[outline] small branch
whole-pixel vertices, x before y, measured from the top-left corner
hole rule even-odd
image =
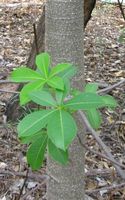
[[[97,176],[105,177],[106,178],[110,176],[113,177],[117,176],[116,175],[116,170],[114,169],[109,169],[111,168],[107,169],[100,169],[102,170],[98,169],[93,169],[86,172],[85,173],[85,177],[88,178],[89,177],[90,178],[94,176],[94,177]]]
[[[86,145],[82,143],[81,139],[79,135],[77,135],[78,138],[81,145],[81,147],[82,145],[84,149],[85,148],[89,151],[97,155],[102,158],[104,158],[117,165],[118,166],[123,168],[124,169],[125,169],[125,165],[121,164],[115,160],[111,158],[110,158],[107,156],[103,154],[93,150]]]
[[[98,84],[99,88],[103,89],[109,87],[109,84],[108,84],[104,82],[100,82],[96,81],[98,82],[94,82]]]
[[[0,170],[0,175],[6,175],[13,176],[17,176],[25,178],[26,176],[26,174],[22,172],[9,171],[5,170]],[[37,181],[39,180],[40,181],[47,179],[48,176],[46,175],[39,175],[35,173],[29,173],[28,176],[28,178],[33,179]]]
[[[82,111],[78,111],[78,112],[83,120],[85,124],[85,125],[89,131],[90,131],[92,135],[96,140],[99,145],[100,147],[101,145],[101,147],[107,156],[115,162],[116,162],[114,158],[113,159],[113,155],[110,153],[110,149],[106,146],[98,135],[93,128],[92,128],[83,112]],[[117,172],[120,176],[121,178],[125,180],[125,174],[124,172],[120,167],[113,163],[114,167],[116,168]]]
[[[122,6],[122,3],[124,3],[119,1],[121,0],[117,0],[118,2],[119,8],[121,12],[123,18],[125,21],[125,15],[124,10]]]
[[[116,83],[113,85],[103,89],[99,90],[98,91],[99,94],[107,93],[111,91],[117,87],[123,85],[121,84],[125,84],[125,79],[122,80],[117,83]]]
[[[0,80],[0,84],[19,84],[19,83],[11,81],[12,80]]]
[[[21,92],[7,90],[1,89],[0,88],[0,92],[3,93],[8,93],[19,94]]]
[[[120,189],[123,187],[125,187],[125,183],[120,183],[122,184],[112,185],[114,186],[109,186],[97,189],[93,190],[86,190],[85,193],[89,195],[90,194],[99,192],[105,190],[103,191],[109,192],[113,190]]]
[[[0,3],[0,7],[3,8],[19,8],[23,7],[36,6],[43,6],[43,3],[29,3],[31,2],[25,3],[26,2],[22,3]]]
[[[45,180],[40,184],[39,184],[35,187],[33,188],[28,192],[26,194],[22,196],[21,200],[26,200],[27,196],[31,194],[36,190],[40,188],[41,190],[42,188],[46,183],[47,180]]]
[[[17,200],[20,200],[21,198],[21,196],[23,192],[23,190],[26,184],[27,178],[28,180],[28,174],[29,170],[28,168],[26,174],[23,185],[22,186],[18,197]]]
[[[36,24],[34,22],[33,26],[34,36],[35,45],[36,49],[36,54],[39,54],[38,41],[37,37]]]

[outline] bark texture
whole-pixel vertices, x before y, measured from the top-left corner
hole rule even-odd
[[[8,119],[13,120],[17,119],[20,115],[22,112],[22,110],[19,105],[19,100],[18,95],[13,95],[10,99],[7,105],[7,106],[5,114],[6,115]],[[40,52],[44,51],[45,47],[44,43],[45,29],[45,8],[44,8],[37,27],[37,36],[39,52]],[[97,0],[84,0],[84,28],[85,28],[87,24],[91,17],[92,9],[93,11],[96,1]],[[33,68],[34,66],[34,62],[36,54],[35,42],[34,40],[31,50],[27,64],[30,68]],[[20,84],[17,90],[20,91],[24,85]]]
[[[91,14],[95,6],[96,2],[96,0],[84,0],[84,26],[85,28],[87,24],[91,17]]]
[[[84,80],[83,53],[83,0],[48,0],[46,4],[45,27],[46,32],[45,33],[45,50],[51,54],[53,65],[62,62],[68,62],[72,63],[78,67],[78,72],[79,72],[78,76],[73,79],[73,84],[78,88],[83,85]],[[76,138],[70,147],[69,153],[70,155],[70,163],[65,166],[60,165],[53,161],[48,157],[47,167],[47,171],[50,176],[47,187],[47,200],[85,200],[84,189],[84,153],[83,149]],[[83,130],[80,129],[80,120],[78,120],[79,134],[81,133],[83,135],[80,137],[84,138]]]

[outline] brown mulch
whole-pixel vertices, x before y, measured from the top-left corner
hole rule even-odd
[[[111,85],[125,78],[125,43],[119,43],[118,39],[121,33],[121,29],[125,27],[125,23],[121,15],[119,8],[115,5],[98,3],[95,10],[93,12],[93,16],[88,25],[85,32],[85,66],[86,82],[98,82],[103,85],[107,84]],[[42,11],[42,6],[38,5],[34,6],[30,5],[31,6],[21,6],[4,7],[0,6],[0,80],[7,79],[13,68],[15,68],[21,65],[25,65],[27,60],[33,39],[33,26],[32,28],[33,21],[37,21]],[[0,171],[11,171],[16,174],[4,174],[0,173],[0,199],[5,200],[16,199],[19,195],[25,179],[22,173],[26,174],[27,169],[26,158],[25,156],[27,147],[20,144],[17,138],[16,126],[17,122],[14,124],[10,123],[4,124],[3,116],[4,106],[11,94],[0,93],[0,107],[1,111],[0,116]],[[125,86],[117,88],[110,93],[112,95],[116,98],[120,106],[115,111],[107,110],[103,110],[102,113],[104,121],[101,128],[97,132],[101,137],[107,146],[109,146],[114,157],[119,160],[120,163],[125,164],[125,104]],[[45,185],[39,188],[40,180],[39,176],[45,175],[45,167],[37,172],[35,172],[36,176],[35,179],[31,171],[29,171],[30,178],[28,178],[24,187],[22,197],[28,200],[42,199],[45,194]],[[89,190],[97,189],[103,187],[118,184],[122,181],[117,176],[113,174],[104,176],[98,175],[86,178],[86,189]],[[98,169],[110,171],[115,169],[110,162],[98,156],[86,151],[86,171]],[[91,194],[92,198],[96,200],[125,200],[125,187],[108,191],[101,191]],[[101,150],[91,135],[88,134],[86,142],[92,149],[100,152]],[[0,88],[4,88],[7,90],[15,90],[15,85],[0,85]],[[15,1],[6,1],[6,3],[13,4],[21,2],[17,0]],[[37,4],[42,3],[42,1],[36,0]],[[25,3],[34,1],[22,1]]]

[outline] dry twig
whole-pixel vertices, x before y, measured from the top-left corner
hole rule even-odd
[[[23,7],[24,8],[32,6],[39,6],[37,7],[42,6],[43,6],[44,3],[32,3],[28,2],[28,3],[23,2],[21,3],[0,3],[0,7],[3,8],[11,8],[18,9]]]
[[[110,153],[110,149],[106,146],[98,135],[93,128],[92,128],[83,112],[82,111],[78,111],[78,112],[83,120],[85,124],[85,125],[89,131],[90,131],[92,135],[96,140],[99,145],[103,150],[108,157],[115,162],[117,161],[112,157],[114,156]],[[117,172],[124,181],[125,179],[125,173],[120,167],[113,163],[114,167],[116,168]]]
[[[94,176],[95,178],[95,176],[108,177],[109,179],[110,175],[112,177],[116,177],[117,173],[116,175],[116,171],[113,167],[113,169],[92,169],[86,172],[85,173],[85,177],[90,177],[90,178]]]
[[[121,184],[114,185],[100,188],[92,190],[86,190],[86,194],[90,195],[88,194],[96,193],[102,191],[110,192],[110,191],[114,190],[118,189],[116,190],[123,188],[121,187],[125,187],[125,183],[121,183]]]
[[[120,85],[125,84],[125,79],[124,79],[120,81],[111,86],[105,88],[97,91],[99,92],[97,93],[102,94],[107,93],[111,91],[117,87],[122,86]]]
[[[12,80],[0,80],[0,84],[19,84],[19,83],[11,81]]]
[[[20,200],[23,192],[23,190],[26,184],[27,178],[28,180],[28,174],[29,170],[28,168],[25,176],[24,182],[22,186],[18,197],[17,200]]]
[[[123,2],[120,2],[120,0],[116,0],[118,1],[118,5],[122,15],[122,16],[125,21],[125,15],[123,7]]]
[[[24,195],[22,196],[21,200],[25,200],[28,196],[29,195],[31,194],[36,190],[40,188],[41,190],[42,188],[46,183],[47,180],[44,180],[40,185],[39,182],[37,186],[33,188],[28,192]]]
[[[88,145],[83,144],[79,135],[77,135],[78,138],[81,145],[82,146],[88,150],[89,151],[99,156],[99,157],[104,158],[108,160],[112,163],[116,164],[118,166],[123,168],[124,169],[125,169],[125,165],[121,164],[115,160],[99,152],[95,151],[87,146]]]
[[[25,178],[26,176],[27,175],[23,172],[19,172],[4,170],[0,170],[0,175],[3,175],[16,176]],[[33,179],[37,181],[41,181],[47,179],[48,176],[46,175],[42,175],[34,173],[29,173],[28,176],[28,178]]]
[[[0,92],[3,93],[10,93],[19,94],[19,92],[15,91],[8,90],[0,89]]]

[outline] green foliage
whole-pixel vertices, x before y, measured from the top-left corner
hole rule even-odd
[[[100,126],[102,121],[100,113],[96,108],[92,108],[92,109],[86,111],[86,114],[89,121],[91,125],[94,129],[98,129]]]
[[[110,108],[114,108],[118,105],[117,104],[115,100],[112,96],[108,95],[104,95],[106,96],[101,96],[102,100],[104,101],[104,105]]]
[[[58,74],[64,79],[62,80],[64,80],[72,78],[76,73],[77,72],[75,66],[73,66],[70,64],[68,69],[64,70]]]
[[[64,98],[64,92],[57,90],[55,92],[55,97],[58,105],[61,105]]]
[[[122,43],[125,42],[125,29],[124,27],[121,31],[121,33],[118,39],[118,42]]]
[[[52,115],[47,127],[47,130],[48,136],[55,145],[56,146],[61,149],[65,151],[74,138],[75,138],[77,130],[76,124],[74,120],[70,114],[62,109],[59,109]]]
[[[51,77],[48,81],[49,82],[47,82],[50,87],[61,90],[64,90],[64,83],[63,79],[57,76],[53,76],[55,77]]]
[[[44,154],[46,149],[47,143],[47,138],[48,140],[47,134],[41,134],[38,138],[33,141],[29,147],[28,151],[27,152],[27,160],[30,165],[31,165],[33,170],[36,170],[40,168],[43,162],[44,158]]]
[[[96,93],[98,88],[98,84],[96,83],[88,83],[85,87],[84,93],[85,92]]]
[[[24,66],[18,68],[12,72],[11,76],[11,80],[17,82],[31,82],[26,85],[23,88],[20,93],[20,103],[21,105],[25,105],[27,103],[31,100],[29,94],[31,92],[38,89],[42,89],[44,87],[42,86],[47,87],[47,85],[52,88],[58,89],[60,90],[64,90],[64,76],[65,78],[65,79],[72,76],[74,74],[75,70],[75,68],[72,68],[72,65],[68,63],[64,63],[58,64],[55,68],[51,68],[50,63],[50,56],[46,53],[42,53],[36,56],[36,64],[37,68],[36,71],[35,71]]]
[[[73,110],[89,110],[93,108],[100,108],[105,107],[105,103],[102,98],[102,97],[95,93],[91,93],[86,92],[82,93],[74,97],[70,100],[65,103],[64,106],[65,108],[69,108]]]
[[[41,136],[41,133],[46,133],[46,131],[42,130],[42,132],[40,131],[36,133],[31,136],[32,135],[26,136],[23,137],[23,135],[20,139],[21,143],[24,144],[30,144],[31,143],[39,137]]]
[[[40,168],[43,162],[46,149],[48,149],[49,156],[59,163],[64,165],[68,163],[68,148],[71,143],[76,136],[77,132],[77,126],[75,121],[71,113],[76,111],[81,110],[85,111],[87,117],[92,127],[96,129],[100,127],[102,121],[101,116],[99,109],[104,107],[113,108],[117,106],[117,104],[113,97],[109,96],[110,95],[101,96],[97,94],[98,85],[94,83],[92,84],[87,84],[84,91],[80,91],[75,88],[71,89],[70,84],[70,80],[76,72],[76,68],[68,63],[62,63],[58,64],[53,68],[51,68],[50,63],[50,57],[47,53],[43,53],[36,56],[36,60],[35,62],[37,67],[36,72],[26,67],[19,68],[12,72],[11,79],[16,82],[25,82],[27,83],[23,88],[20,93],[20,104],[23,105],[30,101],[32,101],[41,106],[43,106],[42,110],[35,111],[29,114],[20,121],[17,128],[19,137],[22,143],[29,144],[29,148],[27,152],[27,160],[34,171]],[[68,101],[64,100],[68,98]]]
[[[41,128],[45,128],[49,120],[51,115],[55,112],[57,111],[55,110],[44,110],[40,111],[36,111],[30,114],[29,114],[25,117],[23,119],[19,124],[17,128],[19,136],[19,138],[32,136],[33,134],[38,132],[39,131],[43,129]]]
[[[49,74],[50,60],[50,56],[46,53],[42,53],[36,56],[36,65],[37,67],[43,75],[43,76],[47,78]]]
[[[43,78],[39,73],[28,68],[24,66],[21,67],[13,71],[11,75],[11,79],[16,82],[27,82],[37,80],[44,80],[44,76]]]
[[[63,150],[58,148],[54,145],[50,139],[48,141],[48,148],[49,154],[53,160],[54,160],[64,165],[67,164],[68,160],[68,150],[64,151]]]
[[[50,78],[52,76],[54,76],[64,71],[64,67],[66,72],[69,68],[70,67],[71,67],[71,64],[67,63],[60,63],[62,64],[58,64],[51,70],[50,74]],[[72,69],[73,68],[71,68],[71,69]]]
[[[22,89],[20,93],[20,105],[25,105],[27,103],[31,100],[30,96],[29,96],[32,91],[36,91],[37,90],[42,89],[43,85],[44,85],[45,81],[39,80],[37,81],[31,82],[25,85]]]
[[[41,91],[43,90],[39,91],[35,91],[30,93],[30,97],[32,101],[39,105],[45,106],[49,106],[54,107],[58,104],[57,103],[52,96],[51,93],[47,92],[49,91],[43,91],[45,90]]]

